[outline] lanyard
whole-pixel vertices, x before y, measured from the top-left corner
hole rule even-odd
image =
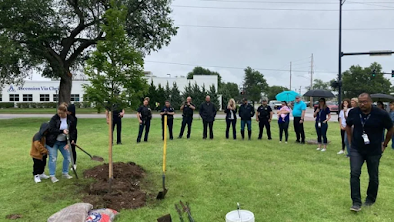
[[[320,109],[319,114],[319,122],[321,122],[321,115],[323,111],[324,110]]]
[[[371,114],[370,114],[365,118],[364,119],[360,113],[359,115],[362,126],[364,134],[365,133],[365,129],[364,128],[365,124],[368,120],[370,118]]]

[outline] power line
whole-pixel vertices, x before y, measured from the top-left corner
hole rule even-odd
[[[217,2],[236,3],[250,3],[269,4],[315,4],[322,5],[326,4],[331,5],[336,5],[339,3],[333,2],[322,2],[302,1],[297,2],[293,1],[267,1],[247,0],[200,0],[198,1],[207,2]],[[353,1],[350,3],[354,4],[361,3],[359,4],[366,3],[371,3],[390,4],[394,4],[394,2],[353,2]]]
[[[350,2],[348,3],[359,4],[371,6],[374,6],[388,8],[394,9],[394,7],[390,6],[382,5],[377,5],[374,3],[357,2]],[[393,3],[394,3],[394,2],[390,2]]]
[[[172,7],[185,8],[205,9],[211,9],[230,10],[252,10],[271,11],[303,11],[320,12],[324,12],[322,11],[329,12],[338,12],[338,9],[312,9],[298,8],[300,9],[294,8],[249,8],[229,7],[218,7],[202,6],[198,6],[178,5],[172,5]],[[394,9],[388,8],[386,9],[355,9],[341,10],[344,11],[350,11],[354,12],[359,11],[393,11]]]
[[[311,31],[338,31],[338,28],[302,28],[282,27],[253,27],[233,26],[220,26],[200,25],[183,25],[181,24],[176,26],[182,27],[203,28],[207,28],[228,29],[234,29],[255,30],[292,30]],[[394,30],[394,28],[351,28],[347,29],[343,29],[341,30],[350,31],[368,31],[389,30]]]
[[[181,63],[170,62],[154,61],[145,60],[145,63],[152,63],[167,64],[171,65],[190,66],[195,67],[199,66],[202,66],[202,65],[195,64]],[[278,69],[260,68],[253,68],[254,70],[271,71],[280,71],[287,72],[290,70],[286,69]],[[236,67],[223,66],[219,66],[213,65],[215,66],[203,66],[204,67],[221,68],[234,69],[238,69],[243,70],[246,68]],[[292,70],[292,72],[309,72],[309,70]],[[338,73],[336,72],[320,72],[323,73]]]

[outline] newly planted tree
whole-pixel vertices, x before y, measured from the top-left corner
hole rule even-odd
[[[127,37],[125,29],[126,25],[127,8],[117,4],[117,1],[111,0],[111,8],[107,10],[104,16],[106,24],[102,25],[102,29],[105,33],[106,39],[98,42],[96,50],[87,62],[85,72],[88,77],[91,84],[83,86],[87,95],[93,102],[101,104],[109,110],[109,149],[110,179],[112,179],[112,115],[111,113],[117,105],[120,109],[126,106],[127,96],[138,94],[146,90],[148,86],[146,82],[143,78],[143,63],[142,54],[135,49]]]

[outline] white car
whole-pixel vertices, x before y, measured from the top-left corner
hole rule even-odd
[[[269,106],[274,110],[277,110],[281,108],[282,104],[280,101],[276,101],[274,100],[269,102]]]

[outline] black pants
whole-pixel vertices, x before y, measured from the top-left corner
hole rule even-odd
[[[179,136],[181,138],[183,136],[186,125],[188,126],[187,137],[188,138],[190,138],[191,130],[192,123],[193,119],[192,117],[183,117],[181,128]]]
[[[141,142],[141,138],[143,133],[144,127],[145,129],[145,134],[144,141],[147,142],[148,140],[148,136],[150,128],[150,120],[144,120],[146,121],[142,120],[144,121],[139,125],[139,132],[137,140],[137,142]]]
[[[237,120],[236,119],[230,120],[231,119],[226,119],[226,136],[227,140],[229,137],[229,132],[230,126],[232,126],[233,132],[233,139],[236,139],[236,124]]]
[[[359,205],[360,207],[362,203],[360,191],[360,180],[361,170],[365,161],[367,163],[367,167],[369,176],[369,185],[368,185],[366,201],[373,203],[376,201],[378,191],[379,181],[378,177],[379,175],[379,166],[381,155],[372,155],[362,154],[358,151],[354,149],[350,149],[350,161],[351,175],[350,179],[351,191],[351,197],[354,205]]]
[[[73,157],[74,163],[73,162],[74,166],[76,163],[77,155],[76,150],[76,146],[72,144],[71,145],[71,149]],[[76,144],[76,141],[75,142]]]
[[[285,140],[287,143],[288,139],[288,134],[289,136],[288,132],[289,122],[280,122],[282,123],[278,123],[280,132],[280,141],[282,141],[283,135],[283,131],[285,134]]]
[[[210,139],[213,139],[214,135],[213,134],[213,120],[212,122],[208,122],[203,120],[203,139],[206,139],[207,138],[207,134],[208,126],[209,126],[210,135]]]
[[[33,163],[34,161],[33,168],[33,175],[36,175],[43,174],[45,169],[47,156],[45,156],[47,155],[43,156],[43,160],[41,160],[33,158]]]
[[[300,142],[305,142],[305,135],[303,123],[300,123],[301,117],[294,117],[294,128],[296,135],[297,141]]]
[[[113,132],[115,128],[116,125],[117,131],[117,144],[120,144],[121,142],[121,135],[122,123],[122,119],[118,117],[113,117],[112,128],[112,142],[113,140]]]
[[[342,130],[341,128],[341,133],[342,145],[342,149],[344,152],[345,148],[345,136],[346,130]]]
[[[258,139],[261,139],[262,138],[263,130],[264,132],[264,127],[266,127],[267,133],[268,140],[269,139],[271,139],[271,134],[270,123],[268,119],[260,119],[259,122],[259,134]]]
[[[173,118],[170,119],[169,117],[167,120],[168,131],[169,130],[170,139],[173,139]],[[162,138],[164,141],[164,120],[162,120]]]

